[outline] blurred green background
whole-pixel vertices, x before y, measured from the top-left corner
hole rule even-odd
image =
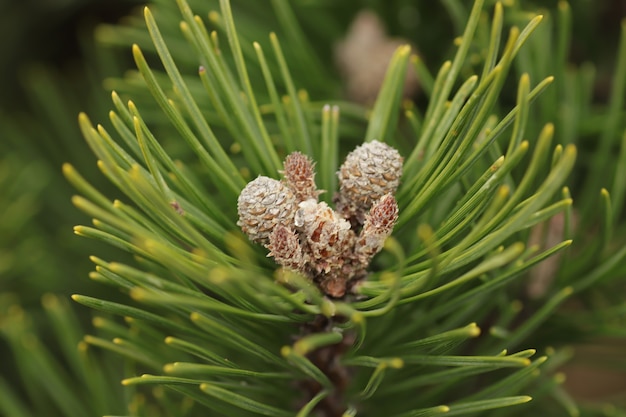
[[[96,1],[84,0],[50,1],[30,0],[24,1],[2,0],[0,8],[0,75],[3,81],[0,85],[0,163],[2,210],[0,219],[0,286],[3,291],[18,294],[22,304],[28,308],[38,304],[42,293],[51,292],[66,294],[83,289],[89,282],[84,279],[89,268],[87,245],[72,235],[72,226],[84,220],[73,208],[69,199],[73,192],[61,174],[61,166],[65,161],[74,164],[89,177],[95,172],[94,160],[79,131],[76,120],[79,110],[107,115],[109,95],[102,86],[102,79],[119,74],[133,62],[122,54],[108,59],[104,53],[96,57],[93,36],[94,26],[101,22],[114,22],[131,11],[138,3],[131,1]]]

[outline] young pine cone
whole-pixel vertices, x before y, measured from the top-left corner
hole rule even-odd
[[[398,217],[398,207],[395,199],[392,194],[387,194],[375,202],[366,216],[364,224],[355,246],[355,254],[360,265],[364,268],[368,265],[372,257],[382,249],[387,238],[392,232]]]
[[[362,225],[365,219],[365,215],[375,201],[387,194],[394,194],[397,189],[402,172],[403,159],[397,150],[384,143],[375,140],[359,146],[347,156],[338,173],[340,188],[339,194],[335,198],[336,208],[343,216]]]
[[[301,203],[294,218],[294,223],[303,239],[303,249],[308,262],[306,269],[325,294],[337,298],[343,297],[347,290],[349,282],[354,276],[351,264],[355,239],[355,235],[349,222],[341,217],[324,202],[317,203],[313,198]]]
[[[344,256],[352,250],[355,236],[348,221],[342,218],[324,202],[318,203],[311,199],[301,203],[294,217],[294,225],[300,230],[304,240],[305,249],[314,262],[312,266],[316,273],[328,273],[332,270],[341,270],[346,260]]]
[[[287,185],[295,195],[298,202],[305,201],[309,199],[313,199],[317,201],[318,197],[321,192],[317,190],[314,178],[315,177],[314,164],[308,157],[298,152],[293,152],[287,156],[284,162],[284,169],[282,172],[285,178]]]
[[[238,199],[238,211],[239,219],[237,223],[253,242],[268,244],[270,232],[279,224],[287,225],[292,223],[297,206],[296,198],[291,190],[280,181],[263,176],[260,176],[248,183],[241,193]]]
[[[270,250],[267,256],[272,257],[278,264],[290,269],[298,271],[302,271],[305,266],[305,259],[301,245],[299,241],[299,236],[289,227],[279,224],[274,229],[269,236],[269,244],[265,246]]]

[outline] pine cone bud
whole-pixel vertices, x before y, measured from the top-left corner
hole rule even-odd
[[[292,223],[296,208],[296,200],[294,194],[280,181],[263,176],[260,176],[248,183],[241,193],[238,199],[238,211],[239,219],[237,223],[252,241],[265,244],[268,242],[270,233],[279,224],[287,225]]]
[[[305,250],[314,262],[313,268],[319,273],[328,273],[332,270],[340,270],[346,262],[346,254],[350,253],[354,245],[355,236],[348,221],[342,218],[324,202],[317,203],[312,198],[300,204],[295,216],[294,224],[301,230],[301,234],[304,238]]]
[[[397,150],[384,143],[375,140],[359,146],[349,154],[338,172],[340,184],[340,191],[336,199],[337,210],[346,218],[355,218],[358,223],[363,224],[364,216],[374,202],[386,194],[393,194],[397,189],[402,172],[403,159]]]
[[[284,225],[278,224],[269,235],[269,243],[267,247],[270,251],[267,257],[274,257],[276,263],[288,268],[299,271],[303,271],[304,265],[304,258],[298,235],[294,233],[294,231]]]
[[[246,185],[238,198],[239,225],[252,241],[263,244],[278,264],[306,275],[328,296],[341,298],[359,281],[366,278],[366,270],[372,257],[381,250],[387,237],[391,234],[398,217],[398,208],[393,194],[397,189],[402,171],[402,158],[396,150],[381,142],[374,141],[358,147],[350,153],[338,173],[340,181],[340,192],[336,198],[338,211],[333,210],[324,202],[317,202],[319,193],[315,185],[314,163],[307,157],[297,152],[288,155],[284,162],[283,181],[260,176]]]
[[[390,194],[386,194],[374,203],[368,214],[366,215],[364,224],[355,246],[355,253],[360,264],[365,268],[372,257],[382,249],[386,239],[392,232],[398,217],[398,207],[394,197]]]
[[[284,169],[283,173],[288,186],[295,195],[298,201],[304,201],[309,199],[313,199],[317,200],[320,193],[317,189],[314,179],[315,175],[313,162],[306,156],[298,152],[293,152],[287,156],[284,162]]]

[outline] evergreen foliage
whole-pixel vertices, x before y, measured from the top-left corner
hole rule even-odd
[[[270,2],[197,2],[159,0],[122,26],[104,26],[96,33],[101,43],[127,46],[133,39],[132,53],[137,69],[123,78],[109,78],[113,107],[106,125],[91,122],[103,114],[78,116],[81,133],[98,160],[97,167],[115,189],[86,180],[72,162],[63,166],[64,177],[78,192],[71,202],[93,221],[73,228],[75,233],[121,250],[90,256],[95,268],[89,277],[99,285],[86,294],[74,294],[73,300],[98,312],[86,337],[64,299],[48,294],[42,300],[46,316],[33,320],[10,294],[3,295],[0,330],[9,345],[22,386],[17,393],[3,376],[0,380],[0,411],[9,416],[53,415],[214,416],[431,416],[622,415],[626,405],[616,400],[611,405],[578,403],[562,388],[561,366],[572,358],[569,346],[596,338],[624,339],[624,199],[626,191],[626,27],[623,23],[611,93],[606,109],[592,108],[593,67],[572,68],[567,63],[572,16],[568,4],[562,1],[554,11],[539,16],[514,4],[476,0],[469,9],[460,2],[444,1],[460,34],[448,58],[434,73],[407,44],[395,49],[379,94],[371,108],[341,99],[341,80],[327,64],[330,43],[341,32],[332,22],[333,7],[320,0],[297,4],[282,0]],[[315,160],[321,199],[332,204],[340,161],[358,144],[377,140],[392,145],[404,158],[404,171],[396,196],[400,214],[394,232],[369,267],[368,277],[342,298],[328,297],[305,276],[277,266],[262,247],[249,241],[238,226],[237,199],[244,186],[259,175],[278,179],[284,157],[297,150]],[[4,192],[9,214],[19,213],[3,247],[17,240],[17,226],[29,219],[28,202]],[[407,71],[417,72],[425,104],[402,99]],[[52,324],[53,349],[40,341],[33,321]],[[4,158],[5,172],[19,172],[19,162]],[[2,189],[19,183],[0,171]],[[26,187],[36,195],[46,184],[39,181]],[[311,28],[330,21],[328,33]],[[11,258],[23,258],[18,244]],[[626,366],[623,355],[612,363]]]

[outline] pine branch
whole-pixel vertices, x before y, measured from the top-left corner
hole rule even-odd
[[[619,200],[624,188],[620,175],[625,146],[612,159],[605,150],[619,142],[621,99],[613,97],[603,130],[594,124],[587,131],[603,132],[592,177],[578,192],[585,201],[602,201],[602,217],[584,208],[579,215],[566,183],[578,185],[575,141],[581,137],[582,122],[571,128],[572,114],[587,114],[588,101],[566,99],[584,73],[566,73],[570,13],[565,2],[559,6],[557,38],[548,29],[552,16],[529,15],[518,5],[494,5],[490,26],[485,24],[490,13],[479,0],[470,9],[457,2],[445,2],[459,28],[466,27],[456,44],[454,57],[434,77],[408,44],[396,48],[372,108],[337,100],[336,87],[301,28],[304,6],[273,1],[277,24],[289,37],[258,21],[270,12],[256,4],[246,13],[221,0],[217,12],[179,0],[177,12],[169,1],[144,9],[143,30],[136,19],[122,29],[105,27],[97,34],[105,43],[128,45],[131,37],[138,41],[131,49],[138,70],[126,79],[107,81],[121,90],[112,94],[111,128],[93,124],[84,113],[79,116],[79,128],[98,160],[98,169],[120,192],[113,200],[66,163],[62,172],[80,194],[72,199],[75,206],[93,219],[91,226],[75,226],[75,234],[99,240],[133,255],[134,262],[90,258],[96,267],[89,278],[123,293],[121,301],[75,294],[73,300],[98,311],[94,330],[79,345],[102,348],[126,359],[124,386],[130,393],[126,412],[135,415],[255,415],[342,416],[519,415],[553,409],[555,400],[571,416],[580,411],[562,388],[563,378],[555,371],[570,355],[559,347],[599,315],[607,326],[597,334],[618,333],[620,312],[610,294],[624,269]],[[60,388],[71,381],[43,352],[36,363],[53,384],[46,393],[65,415],[88,415],[92,405]],[[81,375],[99,413],[103,412],[102,378],[68,354],[71,372]],[[586,297],[590,288],[603,294],[596,313],[579,312],[567,321],[561,305],[571,297]],[[403,101],[405,81],[415,70],[430,101],[426,107]],[[69,351],[79,325],[57,322],[62,350]],[[576,246],[580,236],[599,220],[602,224],[590,245]],[[8,400],[4,409],[29,416],[26,405]],[[517,80],[517,96],[509,102],[503,99],[512,79]],[[541,57],[542,46],[556,44],[556,60]],[[378,145],[398,152],[399,158],[382,157]],[[391,159],[403,161],[402,172],[390,174]],[[15,352],[20,350],[16,338],[2,327]],[[20,370],[32,378],[26,359],[19,356]],[[616,95],[623,91],[622,72],[615,76]],[[602,193],[597,189],[602,177],[611,178]],[[626,53],[622,41],[618,70]],[[27,396],[42,398],[33,386]],[[36,401],[39,412],[50,399]],[[545,350],[552,340],[560,349]],[[510,33],[500,47],[505,27]]]

